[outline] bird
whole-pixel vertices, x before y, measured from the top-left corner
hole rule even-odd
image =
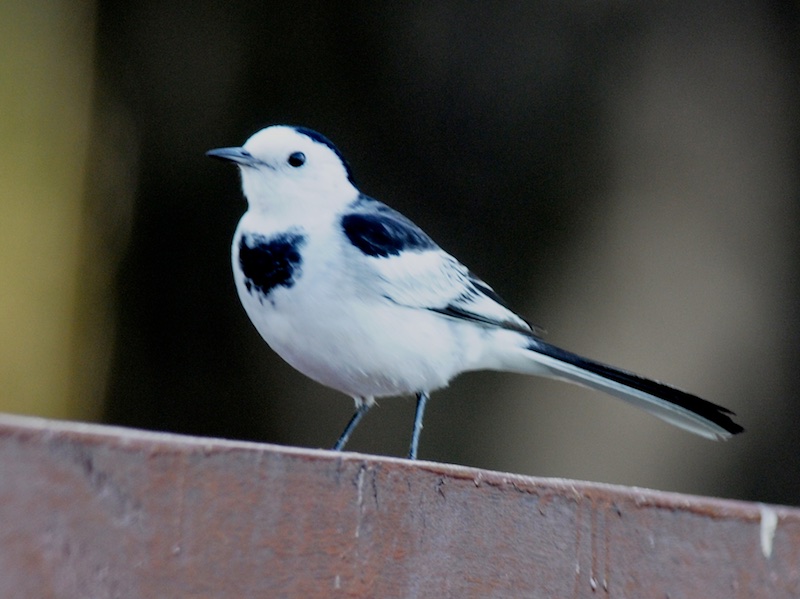
[[[354,398],[356,410],[332,449],[342,451],[357,425],[380,397],[416,395],[416,408],[408,458],[416,460],[425,409],[431,393],[447,386],[452,379],[465,372],[481,370],[505,371],[560,379],[609,394],[688,431],[713,440],[726,439],[745,430],[731,418],[735,413],[688,392],[567,351],[543,340],[538,329],[516,314],[498,294],[403,214],[359,191],[349,163],[329,138],[305,126],[271,125],[253,134],[242,146],[211,149],[206,156],[238,165],[247,208],[234,233],[231,249],[233,275],[240,302],[259,334],[280,357],[305,376]]]

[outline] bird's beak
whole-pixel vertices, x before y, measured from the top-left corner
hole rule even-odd
[[[206,156],[208,156],[216,159],[235,163],[244,166],[253,166],[259,162],[258,160],[242,147],[229,147],[225,148],[212,149],[206,152]]]

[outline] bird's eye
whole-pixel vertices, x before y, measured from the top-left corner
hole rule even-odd
[[[302,166],[306,160],[306,156],[301,152],[293,152],[288,158],[288,164],[291,166],[296,168]]]

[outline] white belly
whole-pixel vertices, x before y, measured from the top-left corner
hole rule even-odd
[[[352,310],[345,310],[332,292],[325,301],[312,305],[305,301],[302,279],[292,290],[276,289],[270,298],[274,303],[262,302],[237,281],[240,299],[257,330],[274,351],[295,368],[312,379],[352,396],[373,397],[408,394],[420,391],[430,391],[446,386],[450,379],[462,371],[467,360],[462,348],[471,345],[462,337],[469,331],[429,311],[400,307],[385,300],[344,304]]]

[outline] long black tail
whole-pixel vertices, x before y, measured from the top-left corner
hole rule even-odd
[[[743,432],[743,428],[730,418],[736,414],[727,409],[698,397],[665,384],[644,378],[630,372],[585,358],[554,346],[534,337],[529,340],[528,350],[535,352],[537,365],[546,372],[541,373],[554,378],[562,379],[604,392],[646,410],[652,414],[676,426],[713,440],[727,439],[736,434]]]

